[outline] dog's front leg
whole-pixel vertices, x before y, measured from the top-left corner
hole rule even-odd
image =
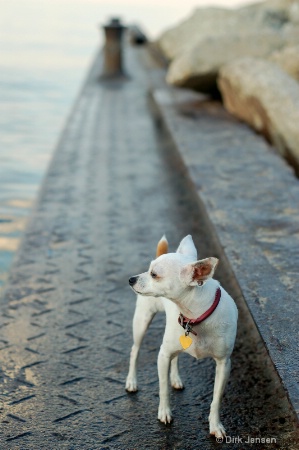
[[[150,302],[147,298],[138,295],[135,312],[133,320],[133,345],[131,350],[129,370],[126,381],[126,390],[129,392],[135,392],[138,390],[137,383],[137,360],[139,352],[140,347],[145,334],[156,312],[155,310],[150,308],[151,307]]]
[[[229,377],[231,364],[230,358],[226,359],[222,359],[220,360],[216,359],[216,374],[214,387],[213,398],[210,409],[209,421],[210,425],[210,434],[220,438],[226,436],[225,430],[220,420],[220,406],[222,397],[227,381]]]
[[[162,343],[158,357],[158,364],[159,386],[159,392],[160,400],[158,412],[158,419],[162,422],[166,424],[172,421],[171,411],[169,401],[169,386],[168,379],[170,364],[171,356],[165,349]]]

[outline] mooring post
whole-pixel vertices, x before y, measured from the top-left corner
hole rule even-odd
[[[104,57],[103,60],[104,64],[102,74],[102,78],[110,78],[120,76],[124,76],[122,48],[122,39],[123,33],[126,27],[122,25],[120,19],[116,18],[112,18],[110,22],[103,26],[105,33]]]

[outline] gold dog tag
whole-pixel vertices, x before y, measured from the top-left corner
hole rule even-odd
[[[181,346],[182,344],[183,349],[187,349],[192,344],[192,340],[191,337],[183,335],[181,335],[179,341],[180,339]]]

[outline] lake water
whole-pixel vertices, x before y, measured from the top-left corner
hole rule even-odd
[[[0,0],[0,134],[1,138],[0,149],[0,289],[4,284],[10,264],[16,251],[39,187],[61,131],[95,52],[102,43],[101,32],[98,27],[112,16],[119,16],[127,23],[141,23],[152,38],[161,31],[186,16],[195,6],[214,2],[189,0],[122,0]],[[213,3],[230,5],[245,2],[241,0],[220,0]]]

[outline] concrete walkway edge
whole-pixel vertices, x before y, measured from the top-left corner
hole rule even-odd
[[[152,91],[152,97],[163,125],[169,134],[180,156],[200,201],[204,206],[214,231],[239,285],[246,303],[262,338],[272,362],[285,390],[297,421],[299,420],[298,349],[298,331],[299,315],[298,300],[299,282],[298,278],[299,256],[298,248],[299,240],[299,183],[292,171],[280,157],[276,155],[267,143],[246,126],[228,116],[225,111],[213,108],[213,102],[203,101],[201,97],[192,92],[165,87]],[[223,128],[227,120],[227,129]]]

